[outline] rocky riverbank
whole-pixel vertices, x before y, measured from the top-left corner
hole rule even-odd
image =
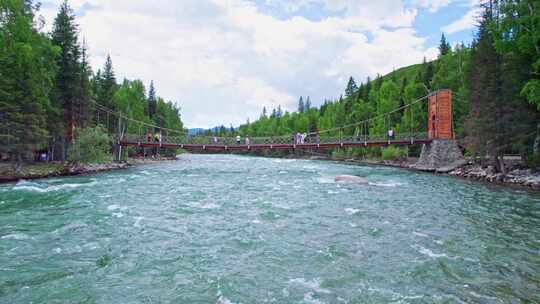
[[[71,176],[92,174],[109,171],[129,168],[138,165],[174,160],[174,158],[149,158],[145,159],[141,158],[133,158],[135,159],[130,159],[126,162],[111,162],[95,164],[69,163],[56,162],[46,163],[39,163],[23,164],[22,166],[18,167],[11,163],[0,163],[0,183],[15,182],[21,180],[30,180],[63,176]]]
[[[415,166],[419,158],[405,158],[397,160],[389,160],[385,161],[378,159],[337,158],[328,156],[311,156],[304,159],[319,160],[326,160],[344,162],[356,164],[372,165],[387,166],[400,168],[417,171],[429,172],[436,174],[451,176],[472,180],[492,183],[507,186],[516,186],[531,189],[536,191],[540,190],[540,171],[524,168],[519,163],[513,162],[507,163],[508,169],[507,174],[497,173],[492,166],[481,166],[466,160],[454,168],[447,170],[423,170],[419,169]]]
[[[422,171],[432,172],[435,174],[439,174],[486,182],[502,185],[514,186],[518,186],[540,191],[540,171],[524,168],[520,165],[515,163],[508,165],[507,174],[497,173],[493,166],[482,166],[466,160],[464,163],[448,171],[419,170]],[[415,165],[416,163],[416,159],[413,158],[396,161],[380,161],[379,164],[396,167],[418,170]],[[377,163],[375,160],[368,163]]]
[[[522,186],[536,190],[540,190],[540,171],[534,171],[530,169],[516,168],[510,169],[507,174],[497,173],[492,166],[484,167],[472,164],[468,164],[447,173],[450,175],[475,180],[488,181],[486,182],[508,185]]]

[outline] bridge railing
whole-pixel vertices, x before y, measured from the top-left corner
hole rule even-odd
[[[395,134],[394,138],[390,138],[385,134],[376,134],[352,136],[351,135],[343,136],[325,136],[311,135],[306,137],[302,140],[295,140],[294,136],[258,137],[249,138],[249,145],[282,145],[286,144],[293,145],[311,144],[360,143],[408,141],[413,142],[417,140],[424,140],[428,138],[428,135],[425,131],[420,133],[403,133]],[[190,145],[223,146],[243,146],[247,145],[246,139],[242,137],[239,143],[235,137],[219,137],[197,136],[163,136],[160,141],[153,138],[130,134],[126,134],[121,141],[125,143],[136,144],[142,145],[147,144],[178,145]]]

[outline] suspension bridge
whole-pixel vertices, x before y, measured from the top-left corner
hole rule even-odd
[[[283,136],[253,137],[225,137],[190,135],[184,129],[180,130],[170,129],[157,125],[135,119],[127,114],[93,102],[94,113],[92,124],[104,126],[113,137],[114,153],[117,160],[121,159],[126,147],[139,147],[142,154],[146,155],[148,147],[156,153],[161,149],[183,149],[194,152],[229,152],[271,150],[325,150],[338,148],[404,146],[429,144],[437,140],[450,140],[454,139],[452,111],[452,90],[438,90],[386,113],[356,122],[328,129],[300,134],[290,134]],[[55,155],[55,147],[60,144],[58,150],[65,151],[65,139],[72,143],[77,144],[75,125],[76,118],[70,117],[67,137],[63,139],[51,138],[48,150],[51,155]],[[0,136],[0,144],[10,145],[10,138],[14,137],[8,127],[6,136]],[[426,115],[422,126],[415,125],[415,115]],[[396,114],[407,119],[402,119],[398,130],[392,130],[396,123]],[[374,125],[383,134],[374,134]]]
[[[225,152],[267,150],[325,149],[359,147],[388,146],[403,146],[427,144],[438,139],[454,139],[452,119],[452,92],[448,90],[439,90],[387,113],[351,124],[330,129],[307,133],[299,139],[295,134],[284,136],[258,137],[245,137],[239,139],[234,137],[200,136],[190,136],[182,132],[162,128],[140,122],[139,134],[124,134],[120,132],[116,139],[119,146],[130,147],[175,149],[179,148],[191,151]],[[379,119],[383,119],[385,123],[393,113],[409,111],[411,125],[406,132],[393,132],[390,136],[387,131],[383,134],[371,134],[369,130],[370,124]],[[413,115],[413,106],[426,101],[428,105],[427,122],[427,130],[421,131],[415,130]],[[152,135],[144,134],[146,129],[157,129],[160,135],[156,138]],[[344,130],[353,128],[357,130],[354,135],[344,135]]]

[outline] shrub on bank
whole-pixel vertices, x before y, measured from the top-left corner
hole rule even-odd
[[[407,153],[405,149],[401,149],[397,147],[393,146],[389,146],[389,147],[383,149],[382,152],[381,156],[382,160],[397,160],[403,158],[407,156]]]
[[[68,160],[73,162],[92,163],[99,163],[111,161],[110,149],[111,139],[106,130],[101,126],[96,126],[82,129],[78,132],[76,140],[68,149]]]

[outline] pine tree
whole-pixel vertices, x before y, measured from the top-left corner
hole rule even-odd
[[[473,47],[470,76],[470,82],[471,104],[472,108],[468,122],[471,132],[470,137],[470,141],[477,155],[484,157],[486,154],[490,156],[492,164],[496,166],[499,171],[505,172],[502,156],[504,141],[503,135],[505,126],[502,120],[505,108],[501,90],[501,58],[494,48],[493,41],[493,34],[490,29],[490,25],[493,20],[493,11],[491,5],[484,6],[484,11],[476,40]]]
[[[345,96],[348,97],[352,96],[356,91],[358,88],[356,83],[353,77],[351,76],[349,79],[347,86],[345,90]]]
[[[101,76],[99,80],[99,84],[98,97],[97,99],[99,104],[106,106],[107,108],[114,109],[113,97],[118,87],[116,80],[110,55],[108,55],[102,71],[101,72]]]
[[[151,82],[148,95],[148,115],[150,119],[153,119],[156,113],[156,110],[157,102],[155,89],[153,81],[151,81]]]
[[[298,111],[299,113],[303,113],[305,111],[305,107],[302,95],[299,99],[298,104]]]
[[[34,151],[45,147],[47,140],[46,110],[51,110],[49,99],[49,94],[53,87],[55,67],[54,50],[48,39],[35,28],[34,12],[35,8],[31,1],[1,1],[0,7],[0,152],[7,153],[12,159],[20,162],[25,159],[32,160]]]
[[[441,37],[440,43],[439,47],[440,57],[445,55],[449,53],[451,51],[451,47],[444,34],[444,32]]]
[[[433,78],[434,72],[433,63],[431,62],[427,62],[425,58],[423,63],[422,66],[423,73],[422,74],[422,81],[421,81],[428,90],[431,90],[432,86],[431,87],[431,82]]]
[[[80,87],[78,99],[78,111],[77,120],[82,128],[84,128],[88,126],[93,117],[93,106],[91,102],[92,89],[92,85],[90,80],[92,73],[90,65],[89,67],[87,52],[86,41],[83,41],[82,52],[81,64],[80,69]]]
[[[362,99],[366,101],[369,99],[369,94],[372,86],[370,77],[368,76],[367,78],[365,87],[363,91]]]
[[[68,4],[67,0],[64,0],[56,17],[54,22],[52,36],[52,43],[60,48],[60,53],[57,58],[57,62],[58,70],[56,78],[56,87],[55,96],[56,106],[62,109],[64,120],[59,117],[57,121],[63,121],[68,139],[73,139],[73,133],[77,117],[78,99],[82,95],[80,91],[81,67],[81,49],[79,45],[77,36],[78,26],[75,22],[75,16],[72,9]],[[61,127],[55,130],[56,132],[61,131]]]
[[[312,106],[311,103],[310,97],[308,96],[305,103],[304,109],[306,112],[310,110]]]

